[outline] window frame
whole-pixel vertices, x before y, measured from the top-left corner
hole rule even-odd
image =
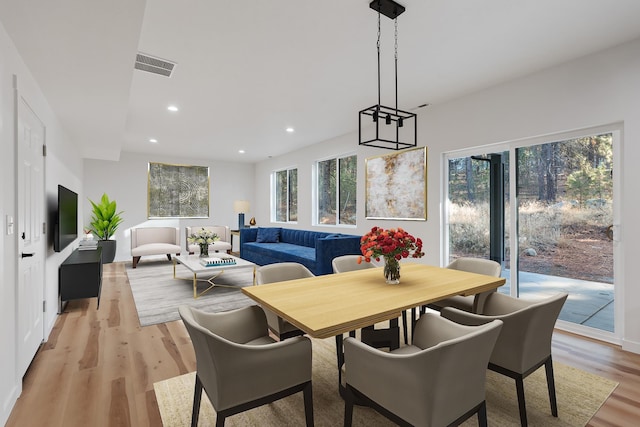
[[[358,157],[356,152],[351,152],[338,155],[330,156],[318,159],[314,162],[313,175],[313,215],[312,222],[314,226],[326,227],[357,228],[357,214],[358,210],[357,201],[358,173]],[[319,197],[320,191],[319,187],[320,183],[319,179],[320,163],[335,160],[336,174],[336,181],[335,201],[337,208],[336,210],[335,223],[321,223],[318,218],[320,211],[319,204],[320,200]],[[353,156],[355,163],[355,195],[356,199],[355,204],[355,224],[345,224],[340,222],[341,215],[340,210],[340,161]]]
[[[272,171],[271,176],[271,189],[270,193],[271,209],[271,223],[292,224],[297,224],[298,220],[297,220],[299,213],[297,208],[298,182],[297,178],[298,176],[298,166],[291,166],[278,169]],[[284,220],[278,219],[278,174],[285,171],[287,175],[286,178],[286,219]],[[296,218],[295,220],[291,220],[291,202],[290,198],[291,192],[291,171],[295,171],[296,175],[296,210],[295,214]]]

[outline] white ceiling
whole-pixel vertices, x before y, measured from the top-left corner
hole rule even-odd
[[[148,0],[89,1],[85,0],[0,0],[0,19],[66,130],[87,158],[118,159],[121,151],[151,152],[172,156],[254,162],[357,130],[358,111],[376,103],[376,53],[377,13],[368,8],[370,0]],[[640,0],[540,0],[534,1],[494,0],[398,0],[408,10],[398,18],[399,108],[409,110],[425,103],[436,104],[640,37]],[[393,105],[393,21],[382,15],[382,104]],[[137,51],[178,63],[171,79],[133,69]],[[166,108],[172,103],[181,111],[171,114]],[[430,113],[425,108],[415,110],[420,115]],[[149,138],[157,138],[158,144],[149,143]],[[284,130],[291,125],[293,134]]]

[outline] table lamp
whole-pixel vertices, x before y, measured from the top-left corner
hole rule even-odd
[[[235,200],[234,203],[234,210],[238,215],[238,230],[239,230],[245,227],[245,221],[244,217],[245,213],[249,212],[250,206],[249,202],[245,200]]]

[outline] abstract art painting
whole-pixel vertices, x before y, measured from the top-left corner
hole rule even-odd
[[[157,163],[150,162],[148,166],[148,218],[209,218],[209,168],[204,166],[194,166]]]
[[[365,213],[367,219],[423,220],[427,220],[426,200],[427,153],[426,146],[390,154],[372,157],[365,160],[365,192],[366,196]]]

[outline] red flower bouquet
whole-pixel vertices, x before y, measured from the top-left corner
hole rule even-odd
[[[379,262],[381,257],[392,257],[398,260],[409,257],[419,258],[425,255],[422,251],[422,242],[420,238],[417,239],[401,228],[385,230],[379,227],[373,227],[370,231],[361,238],[361,251],[363,256],[360,261],[370,262],[372,258]]]
[[[361,251],[363,256],[358,259],[358,264],[363,261],[370,262],[372,258],[378,262],[382,256],[385,260],[384,275],[387,283],[391,284],[395,284],[399,283],[400,277],[400,267],[399,260],[406,257],[419,258],[425,255],[422,251],[422,242],[420,238],[416,238],[401,228],[387,230],[377,227],[373,227],[370,232],[364,235],[361,239]]]

